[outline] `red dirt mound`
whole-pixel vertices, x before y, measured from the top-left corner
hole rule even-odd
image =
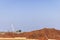
[[[26,32],[18,34],[16,33],[11,32],[7,32],[4,34],[0,34],[0,37],[23,37],[35,39],[49,39],[47,38],[52,39],[59,39],[60,37],[60,30],[57,30],[53,28],[44,28],[44,29],[32,31],[33,32]]]

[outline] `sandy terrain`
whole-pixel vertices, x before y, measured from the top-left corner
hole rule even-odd
[[[32,39],[20,38],[0,38],[0,40],[39,40],[37,39]]]

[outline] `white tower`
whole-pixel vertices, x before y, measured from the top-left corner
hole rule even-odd
[[[15,31],[14,26],[15,25],[11,24],[12,31],[14,32]]]

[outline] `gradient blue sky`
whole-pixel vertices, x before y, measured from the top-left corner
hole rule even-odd
[[[60,0],[0,0],[0,31],[5,31],[10,30],[11,32],[11,27],[10,27],[12,23],[14,26],[15,30],[20,29],[23,31],[29,31],[36,30],[46,27],[53,28],[60,29]]]

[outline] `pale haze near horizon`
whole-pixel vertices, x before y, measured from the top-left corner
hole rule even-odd
[[[42,28],[48,27],[49,28],[53,28],[60,29],[60,0],[0,0],[0,31],[12,31],[11,24],[13,24],[15,30],[17,30],[21,29],[23,32],[26,31],[38,30]]]

